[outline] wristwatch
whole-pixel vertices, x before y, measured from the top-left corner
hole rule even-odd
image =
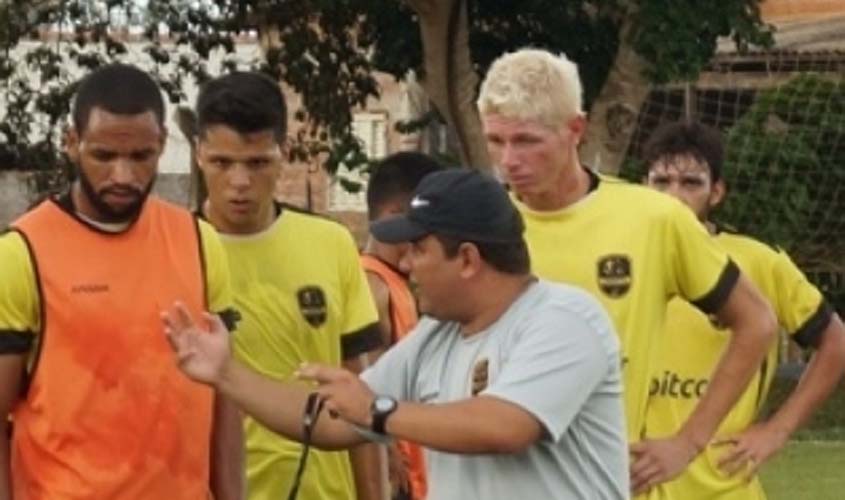
[[[372,417],[371,430],[376,433],[384,435],[386,433],[385,430],[387,418],[398,408],[398,402],[394,398],[387,396],[376,396],[371,405],[371,415]]]

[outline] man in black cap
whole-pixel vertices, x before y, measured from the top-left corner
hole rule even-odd
[[[596,300],[576,288],[538,280],[531,275],[522,220],[500,183],[481,173],[465,170],[449,170],[429,175],[419,184],[406,214],[375,223],[370,230],[376,238],[390,243],[410,242],[412,247],[401,265],[418,284],[421,311],[428,314],[408,336],[359,377],[340,368],[306,364],[299,370],[299,378],[317,383],[316,391],[332,418],[319,419],[311,436],[316,447],[345,448],[365,441],[391,437],[417,442],[430,449],[427,462],[430,484],[429,497],[437,500],[588,499],[623,499],[629,497],[627,451],[621,395],[621,372],[618,341],[608,316]],[[301,385],[269,380],[230,358],[228,337],[222,324],[210,316],[211,334],[201,331],[181,305],[163,314],[165,328],[183,371],[193,379],[211,385],[271,429],[292,439],[303,440],[302,416],[309,390]]]

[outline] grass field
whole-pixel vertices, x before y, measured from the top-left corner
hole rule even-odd
[[[845,383],[841,383],[830,398],[805,427],[796,433],[793,440],[769,463],[765,465],[761,473],[761,477],[769,500],[845,500]],[[797,377],[781,378],[775,380],[764,413],[772,413],[794,389]]]
[[[793,441],[762,470],[761,477],[769,500],[845,500],[845,441]]]

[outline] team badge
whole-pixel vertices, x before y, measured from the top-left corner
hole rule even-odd
[[[472,381],[471,392],[472,396],[475,396],[488,387],[489,379],[489,361],[486,357],[478,361],[477,361],[472,370]]]
[[[325,294],[321,288],[317,286],[306,286],[298,290],[297,297],[300,310],[306,321],[313,327],[318,327],[325,323],[327,316],[327,307]]]
[[[629,291],[632,280],[632,275],[631,262],[628,256],[619,254],[603,256],[598,262],[598,276],[597,276],[599,288],[608,296],[612,298],[618,298],[623,296]]]

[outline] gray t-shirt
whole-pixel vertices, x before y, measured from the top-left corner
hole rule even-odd
[[[468,338],[461,337],[459,324],[423,318],[414,331],[381,357],[378,362],[360,376],[376,394],[389,395],[399,400],[436,404],[471,398],[474,394],[494,396],[516,404],[536,417],[545,429],[545,436],[523,453],[507,455],[465,455],[426,450],[429,479],[429,500],[625,499],[629,497],[628,456],[623,412],[619,345],[611,321],[599,303],[587,293],[573,287],[540,281],[530,286],[492,326]]]

